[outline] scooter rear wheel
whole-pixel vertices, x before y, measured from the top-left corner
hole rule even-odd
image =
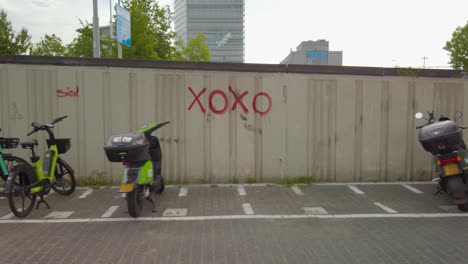
[[[468,212],[468,203],[464,203],[466,204],[459,204],[458,207],[459,210],[464,212]]]
[[[129,214],[133,217],[139,217],[141,214],[143,207],[143,203],[144,199],[143,194],[143,186],[138,186],[131,192],[127,193],[127,206]]]
[[[157,179],[160,181],[158,185],[159,188],[154,191],[158,194],[160,194],[164,191],[165,187],[165,184],[164,180],[162,176],[160,176],[160,179]]]

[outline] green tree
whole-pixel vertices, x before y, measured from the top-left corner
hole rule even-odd
[[[452,34],[452,39],[445,44],[444,49],[450,53],[450,63],[454,69],[459,69],[468,70],[468,23],[463,27],[457,27],[455,31]]]
[[[84,22],[80,20],[81,28],[77,29],[78,36],[71,43],[67,45],[67,55],[75,57],[94,57],[93,48],[93,28],[92,24],[91,24],[86,21]],[[100,38],[100,45],[101,57],[112,57],[113,43],[109,38]]]
[[[156,0],[124,0],[122,4],[130,12],[131,18],[131,35],[132,43],[131,47],[123,46],[123,57],[126,58],[153,59],[164,60],[168,60],[172,59],[176,51],[173,41],[175,34],[171,27],[171,13],[168,7],[161,7]]]
[[[54,34],[50,35],[46,34],[41,39],[39,43],[35,44],[31,50],[31,55],[42,56],[64,56],[66,53],[66,48],[63,44],[62,40],[57,36]]]
[[[189,40],[187,45],[185,46],[182,40],[180,39],[176,42],[176,46],[178,46],[179,50],[174,56],[174,60],[189,61],[196,61],[205,62],[209,61],[210,57],[210,51],[205,41],[206,39],[206,35],[201,33],[194,38]]]
[[[5,54],[18,55],[25,54],[31,46],[31,35],[29,35],[27,29],[22,28],[18,34],[13,31],[11,22],[7,18],[7,13],[2,9],[0,12],[0,54]]]
[[[168,7],[161,7],[156,0],[123,0],[122,5],[130,12],[131,18],[131,46],[129,47],[122,45],[122,52],[123,58],[166,60],[208,61],[210,56],[209,50],[205,42],[205,35],[201,34],[188,42],[187,46],[183,45],[181,40],[173,43],[176,35],[171,26],[171,13]],[[80,57],[93,57],[93,33],[92,24],[80,21],[82,26],[81,28],[77,29],[78,35],[68,47],[68,55]],[[116,41],[109,37],[105,38],[101,38],[101,57],[117,57],[117,48]]]
[[[192,39],[190,39],[187,45],[184,50],[184,54],[186,59],[190,61],[199,61],[204,62],[209,61],[210,57],[210,51],[208,47],[205,42],[206,38],[206,34],[199,34],[198,36]]]

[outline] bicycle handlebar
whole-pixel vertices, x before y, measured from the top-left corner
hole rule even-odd
[[[53,125],[54,124],[59,122],[68,117],[67,115],[65,116],[64,116],[54,119],[51,124]]]
[[[67,115],[65,116],[64,116],[54,119],[51,124],[49,124],[43,125],[36,122],[31,123],[31,126],[35,127],[34,128],[32,131],[27,134],[27,136],[29,136],[36,132],[40,130],[46,130],[50,128],[53,128],[55,123],[57,123],[68,117]],[[49,132],[51,132],[50,130]]]

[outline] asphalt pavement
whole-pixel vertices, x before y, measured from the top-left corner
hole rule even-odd
[[[446,195],[434,195],[436,185],[428,183],[395,183],[391,184],[318,184],[302,187],[289,187],[270,184],[256,185],[202,185],[170,186],[157,198],[157,212],[151,212],[151,203],[145,202],[142,218],[133,218],[128,215],[125,199],[116,187],[94,190],[80,187],[70,196],[62,196],[52,192],[46,199],[52,208],[48,210],[42,205],[25,219],[18,219],[10,213],[7,199],[0,199],[0,228],[3,238],[0,242],[0,263],[466,263],[468,258],[468,214],[459,212]]]

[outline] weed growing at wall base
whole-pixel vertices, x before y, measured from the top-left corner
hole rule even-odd
[[[102,187],[110,187],[110,181],[104,178],[98,177],[97,177],[82,176],[77,178],[77,185],[81,187],[90,187],[94,189],[98,189]]]
[[[280,180],[279,183],[279,184],[284,185],[290,187],[294,185],[310,185],[314,183],[315,181],[314,177],[310,176],[300,176],[298,177],[288,178]]]
[[[111,183],[106,177],[106,176],[105,172],[93,171],[87,176],[81,176],[77,178],[77,185],[81,187],[90,187],[94,189],[97,189],[103,187],[110,187]]]
[[[252,177],[248,177],[247,179],[246,177],[246,183],[253,184],[251,183],[256,183],[256,181],[257,183],[256,178]]]

